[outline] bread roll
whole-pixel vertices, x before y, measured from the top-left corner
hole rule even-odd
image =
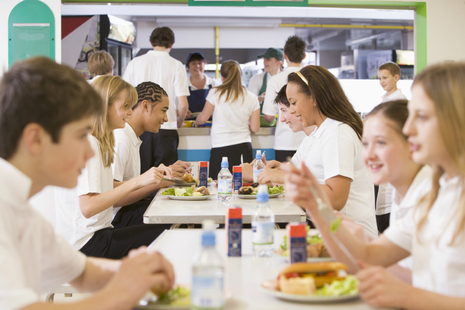
[[[289,294],[304,295],[312,295],[315,293],[316,289],[315,283],[313,278],[311,277],[302,278],[298,277],[286,278],[284,275],[279,278],[279,287],[281,292]]]

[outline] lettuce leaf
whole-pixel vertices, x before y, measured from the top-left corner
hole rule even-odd
[[[353,295],[358,293],[358,280],[354,276],[348,275],[345,279],[332,282],[331,284],[327,284],[323,287],[316,290],[316,295],[323,296],[334,296]]]

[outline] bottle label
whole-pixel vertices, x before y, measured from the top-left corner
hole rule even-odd
[[[192,309],[203,310],[223,309],[224,307],[223,279],[223,276],[217,276],[213,277],[205,276],[197,276],[199,275],[193,277],[193,283],[191,295],[191,303]]]
[[[232,180],[230,179],[221,179],[223,180],[218,180],[218,194],[232,194]]]
[[[262,171],[263,173],[264,169],[258,170],[254,169],[253,172],[253,180],[254,182],[258,182],[258,176]]]
[[[273,244],[274,242],[274,223],[270,222],[252,222],[252,236],[253,244],[256,245],[264,245]]]

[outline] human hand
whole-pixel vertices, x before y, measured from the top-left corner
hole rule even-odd
[[[242,165],[241,163],[242,171],[242,179],[246,181],[251,182],[253,181],[253,165],[249,163],[243,163]]]
[[[269,184],[273,183],[282,184],[284,183],[284,180],[285,172],[281,170],[277,169],[271,169],[265,168],[264,171],[259,174],[258,175],[257,180],[259,184]]]
[[[373,266],[360,260],[357,261],[362,268],[356,275],[359,282],[358,286],[361,298],[370,306],[381,307],[387,307],[404,308],[406,298],[408,298],[410,289],[412,286],[407,284],[391,274],[385,268],[378,266]]]
[[[279,167],[281,164],[282,163],[276,160],[272,160],[267,163],[265,168],[268,169],[272,169],[279,168]]]
[[[157,168],[156,166],[157,171],[158,171],[168,178],[172,178],[172,173],[170,168],[165,166],[164,164],[160,164]]]
[[[143,174],[135,178],[139,185],[139,188],[142,187],[152,184],[159,184],[164,176],[163,174],[154,167],[152,167]]]
[[[186,169],[188,169],[192,166],[191,165],[190,163],[178,160],[173,164],[169,166],[170,169],[172,173],[172,176],[175,177],[179,178],[183,177],[186,172]]]
[[[259,103],[265,102],[264,101],[266,93],[267,92],[265,92],[263,93],[262,94],[258,96],[258,99]]]
[[[353,235],[359,240],[364,242],[367,244],[373,239],[365,234],[363,227],[355,223],[352,219],[345,217],[337,211],[333,211],[338,217],[342,218],[342,225]]]

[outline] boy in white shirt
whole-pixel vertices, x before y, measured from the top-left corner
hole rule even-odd
[[[136,87],[138,98],[138,103],[133,107],[133,111],[124,128],[114,130],[115,140],[115,149],[116,153],[115,160],[112,166],[114,179],[119,182],[123,182],[139,176],[141,173],[141,162],[139,151],[142,142],[139,137],[145,132],[157,133],[161,125],[167,121],[167,112],[169,109],[169,104],[168,95],[160,85],[152,82],[143,82]],[[155,192],[160,188],[167,187],[172,184],[171,182],[163,181],[160,183],[147,186],[132,192],[117,203],[114,207],[114,218],[111,225],[117,228],[143,224],[143,215],[151,201]],[[162,164],[158,167],[165,167],[167,174],[176,177],[182,177],[190,164],[186,162],[178,161],[174,164],[166,167]]]
[[[40,302],[40,296],[67,282],[81,291],[100,291],[88,299],[62,305],[61,309],[132,309],[149,288],[156,287],[165,293],[174,283],[174,274],[171,264],[158,253],[149,253],[143,248],[133,251],[125,261],[89,258],[72,248],[62,237],[55,234],[50,223],[31,207],[28,200],[48,185],[72,188],[76,186],[78,177],[86,162],[94,153],[87,138],[97,115],[105,113],[100,97],[83,78],[73,69],[60,65],[45,57],[37,57],[16,64],[4,75],[0,84],[0,183],[0,262],[0,309],[55,309],[57,305]]]
[[[400,78],[400,67],[396,63],[392,62],[388,62],[381,65],[378,69],[378,77],[381,87],[387,92],[381,97],[383,102],[398,100],[407,100],[407,99],[400,89],[397,88],[397,83]]]

